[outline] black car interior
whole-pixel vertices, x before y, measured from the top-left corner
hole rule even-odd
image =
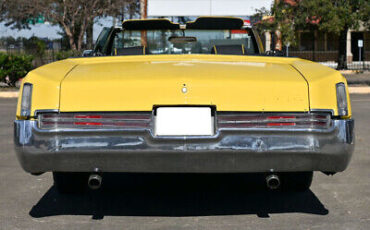
[[[143,46],[136,46],[138,47],[121,48],[119,48],[115,49],[115,55],[121,56],[130,55],[144,55],[149,54],[147,47]]]
[[[240,44],[242,45],[216,45],[212,47],[211,54],[216,54],[233,55],[246,55],[245,49],[244,45]]]

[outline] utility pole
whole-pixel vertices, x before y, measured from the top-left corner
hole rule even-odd
[[[148,3],[147,5],[147,0],[140,0],[140,15],[141,19],[146,19],[147,17],[147,9]]]
[[[282,37],[280,29],[280,26],[278,26],[278,28],[274,33],[275,38],[274,41],[275,39],[274,49],[280,51],[284,50],[283,49],[282,41]],[[274,4],[276,4],[276,5],[280,3],[280,0],[274,0]]]
[[[141,19],[146,19],[147,17],[147,0],[140,0],[140,15]],[[145,31],[141,31],[141,42],[144,47],[148,46],[147,45],[147,32]]]

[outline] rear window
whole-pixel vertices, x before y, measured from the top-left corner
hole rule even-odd
[[[190,29],[186,30],[125,30],[116,34],[113,43],[112,52],[113,56],[119,49],[137,47],[145,47],[148,55],[149,54],[209,54],[212,52],[212,48],[216,46],[228,46],[230,45],[235,46],[239,45],[244,47],[246,54],[258,54],[258,48],[252,32],[250,29],[236,30],[195,30]],[[193,39],[181,40],[177,40],[172,38],[191,38]]]

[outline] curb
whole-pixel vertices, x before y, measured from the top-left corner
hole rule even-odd
[[[348,75],[356,74],[362,71],[356,70],[340,70],[338,71],[342,74],[350,74]]]
[[[18,98],[19,93],[17,92],[19,91],[10,91],[8,92],[0,92],[0,98]]]
[[[370,87],[349,87],[349,93],[352,94],[370,94]],[[18,98],[19,93],[17,92],[19,91],[11,91],[9,92],[0,92],[0,98]]]
[[[370,87],[349,87],[349,93],[352,94],[370,94]]]

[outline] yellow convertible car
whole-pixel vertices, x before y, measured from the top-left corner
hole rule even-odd
[[[99,188],[105,173],[113,172],[132,173],[260,173],[265,175],[267,187],[287,189],[306,190],[311,186],[313,171],[320,171],[330,175],[345,170],[350,160],[354,147],[354,126],[346,80],[339,72],[319,64],[297,58],[265,56],[259,37],[253,28],[244,25],[243,20],[236,18],[201,17],[185,24],[177,24],[165,19],[129,20],[124,22],[120,28],[105,28],[97,40],[95,50],[90,53],[92,57],[74,58],[52,63],[34,70],[27,75],[21,88],[16,117],[14,135],[17,156],[24,170],[35,175],[53,171],[55,185],[61,192],[69,192],[86,187]]]

